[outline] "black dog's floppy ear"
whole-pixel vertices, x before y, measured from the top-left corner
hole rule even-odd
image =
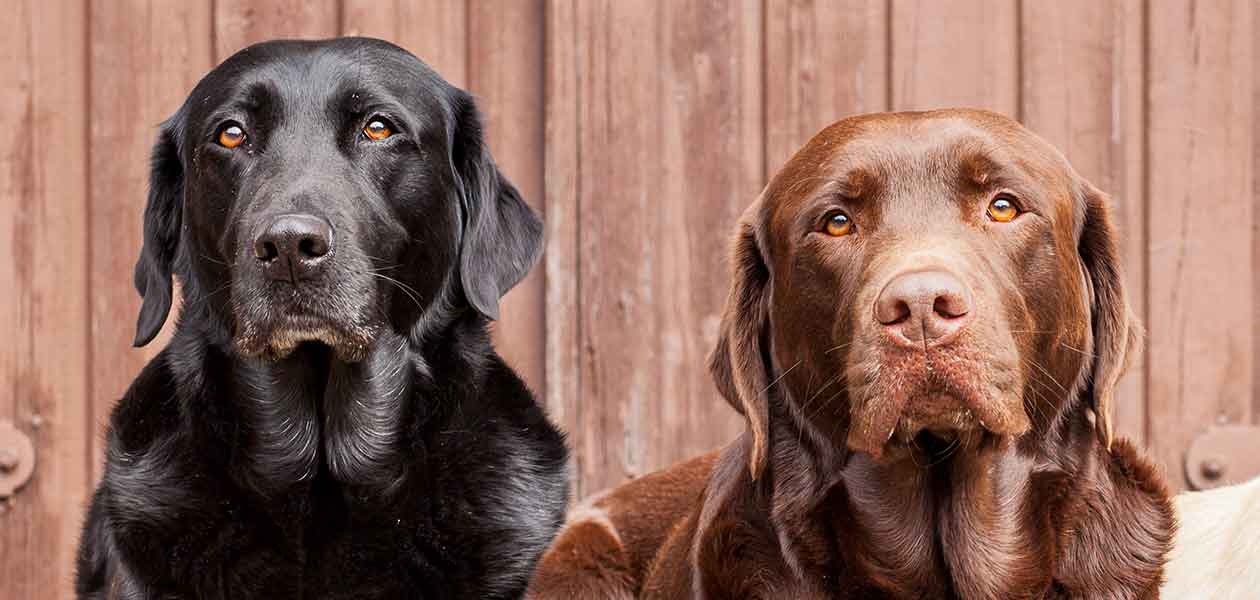
[[[769,401],[768,396],[769,367],[764,342],[769,319],[768,292],[771,274],[763,255],[758,234],[761,201],[757,200],[743,215],[738,226],[731,253],[732,277],[731,286],[721,320],[717,345],[709,358],[710,370],[719,391],[734,408],[745,416],[752,442],[749,468],[753,479],[757,479],[765,468],[769,449]]]
[[[1107,195],[1083,181],[1080,186],[1084,204],[1084,223],[1081,232],[1078,250],[1092,290],[1091,319],[1093,338],[1093,356],[1090,368],[1089,391],[1098,437],[1109,450],[1114,437],[1111,415],[1111,405],[1117,382],[1135,355],[1140,343],[1141,327],[1127,305],[1116,232],[1110,220]]]
[[[461,187],[465,220],[460,252],[460,274],[462,286],[470,304],[489,319],[498,319],[500,298],[519,282],[539,260],[543,245],[543,223],[524,201],[517,190],[501,173],[495,164],[484,141],[480,116],[471,97],[461,92],[457,94],[457,123],[453,138],[452,162]]]
[[[156,336],[167,319],[172,304],[173,282],[173,268],[180,231],[184,173],[177,142],[175,118],[164,123],[152,152],[149,191],[143,226],[143,246],[134,271],[134,283],[142,299],[133,346],[144,346]]]

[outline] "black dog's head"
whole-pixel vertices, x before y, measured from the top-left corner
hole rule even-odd
[[[207,75],[173,117],[163,124],[154,153],[142,253],[136,268],[136,285],[143,298],[135,344],[147,344],[162,327],[172,303],[172,273],[180,276],[187,306],[202,309],[242,355],[283,358],[303,341],[325,343],[344,360],[360,360],[384,326],[410,333],[418,324],[468,308],[495,319],[499,299],[537,262],[542,240],[542,224],[496,167],[482,139],[480,119],[472,99],[403,49],[379,40],[348,38],[326,41],[276,41],[241,50]]]

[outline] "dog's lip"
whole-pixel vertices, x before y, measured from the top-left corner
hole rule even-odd
[[[301,344],[311,342],[321,343],[332,348],[339,358],[347,362],[356,362],[363,359],[379,328],[373,325],[357,325],[326,316],[299,311],[287,311],[276,316],[271,322],[247,328],[235,338],[237,347],[244,355],[275,359],[287,357]]]
[[[1015,437],[1025,432],[1031,425],[1023,408],[1020,380],[1004,361],[988,356],[967,353],[967,347],[952,347],[943,354],[937,352],[898,354],[904,358],[913,354],[916,358],[908,362],[880,360],[880,379],[899,381],[895,386],[850,390],[850,398],[870,398],[852,406],[852,419],[845,443],[850,450],[867,454],[878,460],[888,452],[896,450],[895,457],[921,433],[931,432],[945,438]],[[953,361],[943,367],[931,358]],[[872,390],[878,395],[869,396]]]

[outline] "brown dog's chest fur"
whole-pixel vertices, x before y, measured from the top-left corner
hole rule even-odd
[[[1058,439],[1055,447],[1076,449],[1059,457],[1055,465],[1028,462],[1024,471],[1011,468],[1009,455],[908,478],[851,458],[845,478],[826,484],[828,492],[801,493],[802,469],[773,468],[765,479],[753,482],[744,468],[749,442],[745,436],[721,453],[686,462],[599,497],[584,512],[598,518],[574,517],[543,560],[531,589],[531,598],[790,598],[813,599],[1094,598],[1157,599],[1162,565],[1174,526],[1166,489],[1154,469],[1123,439],[1108,451],[1097,445],[1082,425],[1071,440]],[[1007,480],[993,480],[984,473],[999,472],[1005,467]]]
[[[705,501],[672,527],[639,589],[642,598],[886,598],[890,599],[1017,598],[1156,598],[1162,564],[1172,530],[1172,515],[1161,483],[1127,443],[1121,441],[1106,455],[1091,447],[1075,474],[1046,470],[1029,472],[1006,493],[986,494],[984,476],[970,477],[963,489],[930,474],[915,482],[869,481],[838,484],[815,509],[774,524],[775,502],[783,497],[742,476],[736,485],[723,485],[718,477],[710,478]],[[612,521],[622,528],[662,527],[623,519],[629,515],[613,513]]]

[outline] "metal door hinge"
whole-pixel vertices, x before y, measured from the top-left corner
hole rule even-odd
[[[1260,427],[1247,425],[1213,425],[1193,439],[1186,453],[1186,475],[1192,489],[1203,490],[1246,481],[1260,475]]]
[[[35,468],[35,449],[30,439],[10,422],[5,420],[0,420],[0,500],[7,499],[15,493],[30,480]]]

